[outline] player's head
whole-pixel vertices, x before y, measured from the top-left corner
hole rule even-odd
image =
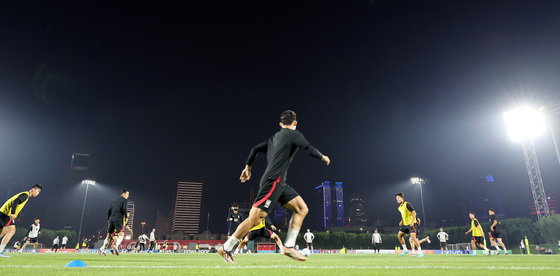
[[[294,111],[290,110],[286,110],[281,113],[280,120],[280,126],[284,128],[296,129],[297,123],[296,114]]]
[[[37,224],[40,222],[40,218],[38,216],[37,219],[36,217],[34,221],[36,225]]]
[[[310,229],[307,229],[307,232],[310,232]]]
[[[402,192],[398,193],[394,196],[396,196],[396,201],[400,204],[402,204],[404,201],[404,194],[405,193]]]
[[[375,228],[374,233],[378,233],[378,229],[376,229]]]
[[[39,184],[34,184],[29,191],[30,198],[31,197],[37,197],[39,195],[42,190],[42,186]]]
[[[489,215],[494,215],[495,214],[495,210],[492,208],[491,207],[488,211]]]
[[[152,232],[155,232],[157,230],[154,228],[153,227]]]
[[[123,189],[121,193],[121,196],[126,199],[130,198],[129,197],[129,191],[127,189]]]
[[[130,211],[127,211],[126,213],[128,218],[129,216],[130,218],[130,213],[131,215]]]
[[[469,214],[469,218],[470,216],[471,220],[475,218],[475,214],[474,211],[470,211]]]
[[[443,232],[443,227],[440,227],[440,232]]]

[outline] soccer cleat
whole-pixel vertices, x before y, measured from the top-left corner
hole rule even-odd
[[[429,244],[431,244],[431,241],[429,236],[427,236],[426,239]]]
[[[424,257],[424,254],[421,252],[419,252],[417,256],[417,257],[421,257],[419,258]]]
[[[284,247],[284,251],[283,254],[297,261],[305,261],[308,259],[304,256],[298,251],[293,248]]]
[[[483,254],[486,255],[490,255],[490,253],[488,249],[484,249],[484,250]]]
[[[224,246],[220,246],[217,251],[218,255],[222,257],[226,263],[235,263],[235,260],[234,260],[232,255],[231,252],[227,252],[223,247]]]
[[[504,250],[504,255],[508,255],[509,254],[507,250]]]
[[[2,252],[1,254],[0,252],[0,257],[3,258],[8,258],[11,256],[6,255]]]
[[[401,254],[399,255],[401,256],[405,256],[403,255],[409,254],[409,251],[407,250],[403,250]]]

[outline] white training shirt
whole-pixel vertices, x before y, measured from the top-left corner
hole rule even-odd
[[[448,237],[448,234],[447,233],[442,231],[443,232],[439,232],[437,235],[437,239],[438,238],[440,242],[446,242]]]
[[[62,243],[63,245],[67,244],[68,238],[67,237],[63,237],[62,239]]]
[[[306,242],[311,243],[314,238],[314,235],[310,232],[306,232],[303,237]]]
[[[151,232],[150,235],[150,241],[155,241],[156,240],[155,237],[155,232]]]
[[[59,243],[59,238],[55,238],[53,241],[53,245],[58,245]]]
[[[145,234],[144,234],[140,236],[139,239],[140,243],[145,244],[146,244],[146,242],[148,238]]]
[[[34,225],[36,224],[32,224],[30,228],[30,230],[28,236],[30,238],[37,238],[40,230],[40,224]]]
[[[382,243],[381,235],[378,233],[373,233],[372,238],[372,243]]]

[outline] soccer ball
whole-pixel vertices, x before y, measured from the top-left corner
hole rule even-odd
[[[304,256],[308,257],[311,253],[309,249],[306,248],[301,251],[301,252]]]

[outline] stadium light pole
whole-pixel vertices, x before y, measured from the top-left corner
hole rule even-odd
[[[80,183],[86,185],[85,197],[84,198],[82,211],[79,230],[77,241],[79,245],[80,243],[81,234],[82,228],[83,218],[84,214],[88,191],[89,186],[92,185],[92,186],[96,184],[97,183],[93,180],[85,179],[87,180],[84,180]]]
[[[513,142],[520,142],[522,145],[527,170],[538,220],[540,220],[550,215],[547,201],[535,147],[533,140],[544,132],[546,128],[546,122],[543,108],[538,109],[527,107],[519,107],[504,114],[505,119],[508,129],[509,135]]]
[[[146,222],[144,221],[143,221],[139,224],[141,224],[141,231],[143,235],[144,231],[144,229],[143,231],[145,224],[146,226]]]
[[[423,220],[422,225],[424,225],[424,234],[426,231],[426,227],[427,221],[425,213],[424,201],[423,197],[423,193],[422,184],[426,184],[426,180],[422,178],[418,177],[413,177],[409,180],[412,184],[416,184],[420,186],[420,190],[421,200],[422,210]]]

